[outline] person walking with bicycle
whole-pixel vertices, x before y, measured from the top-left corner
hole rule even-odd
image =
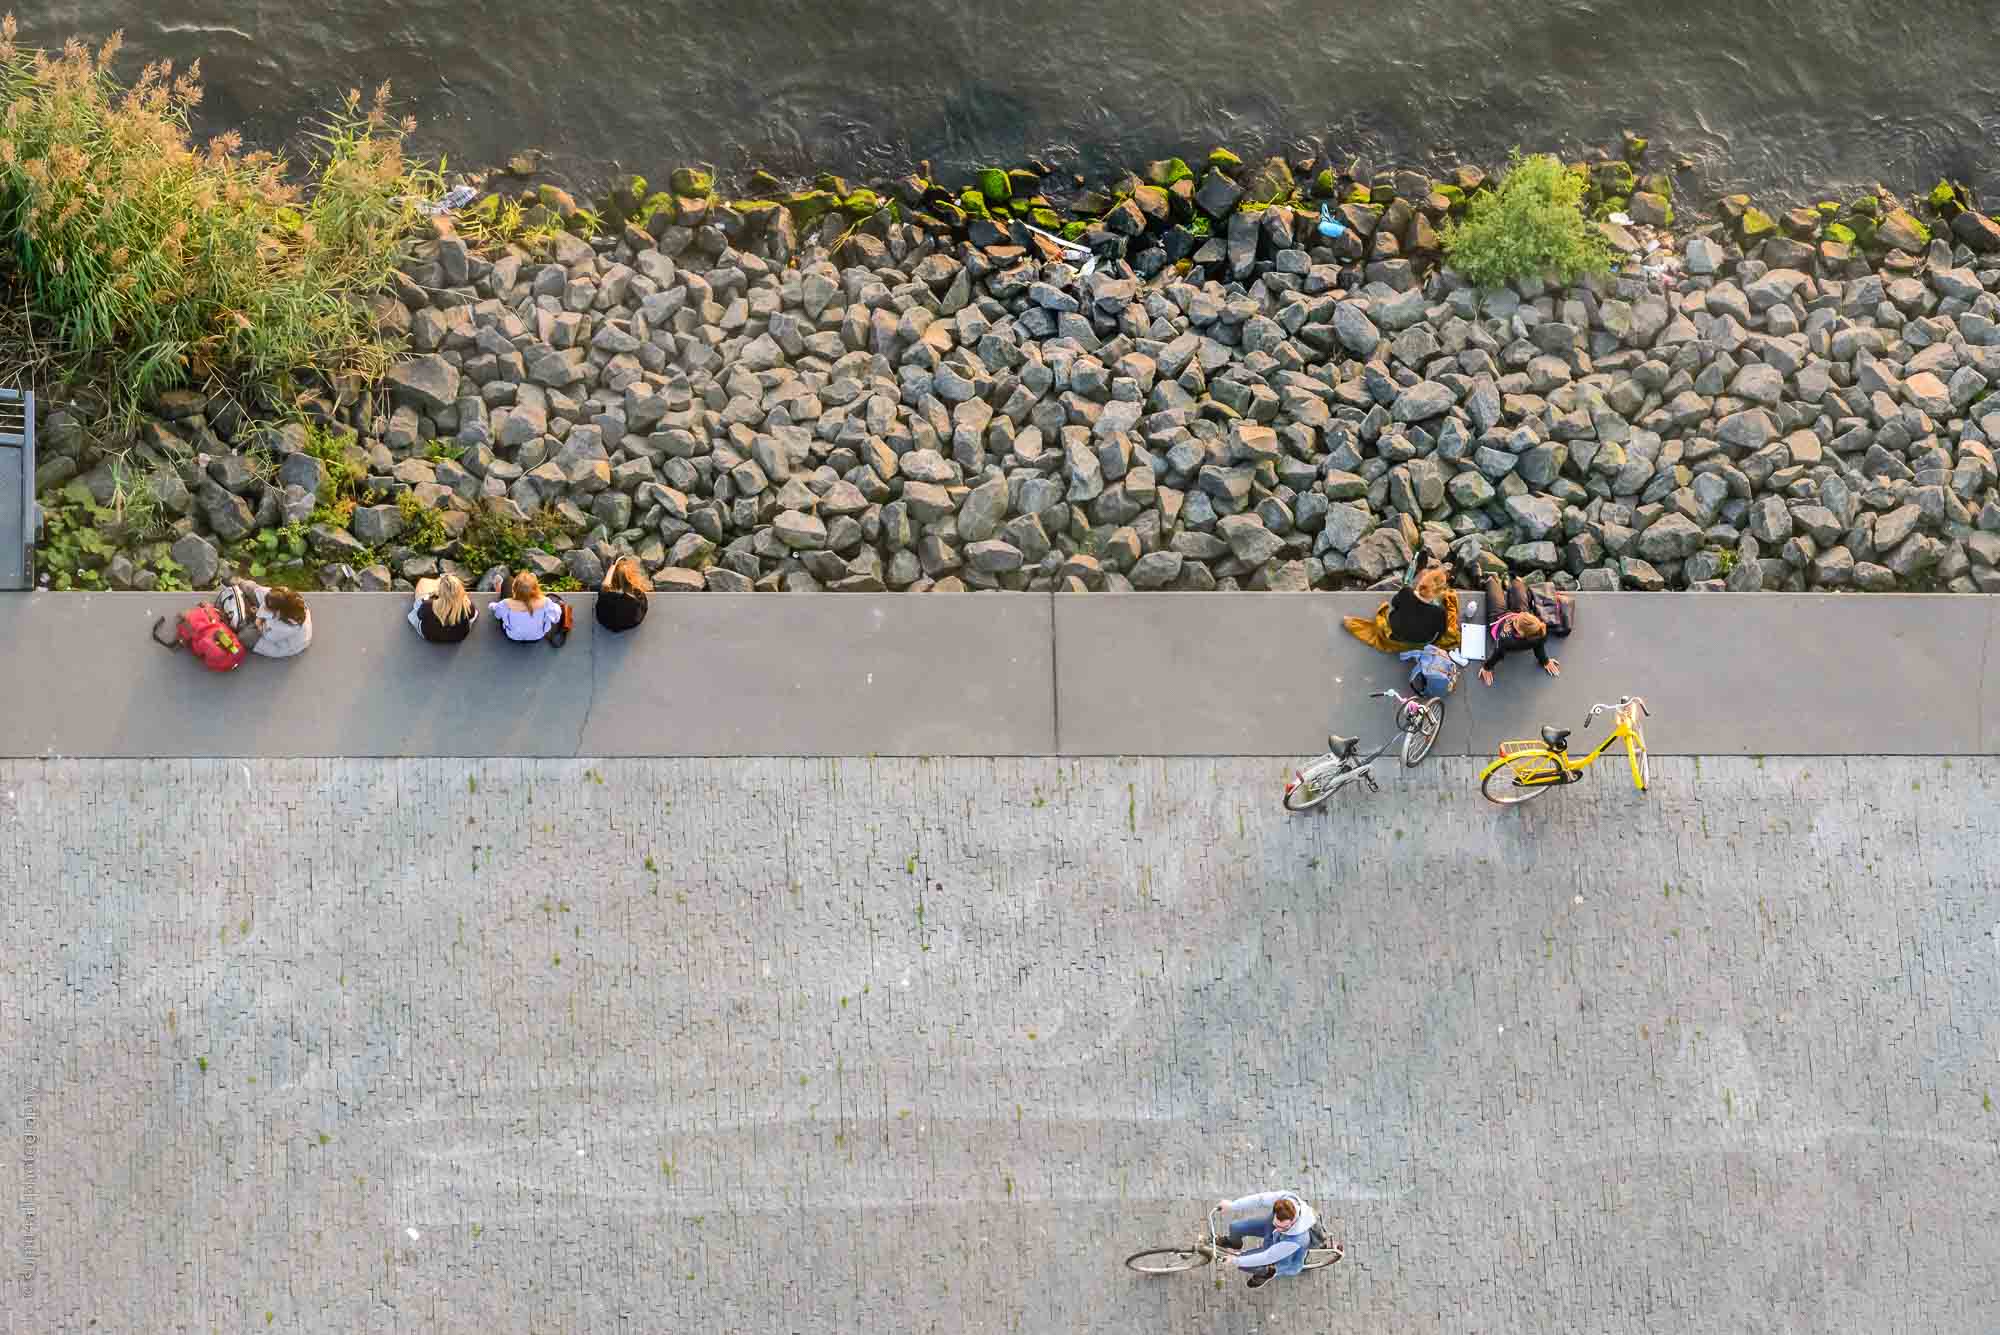
[[[1302,1272],[1311,1247],[1325,1244],[1313,1209],[1290,1191],[1271,1191],[1234,1200],[1219,1200],[1215,1207],[1227,1220],[1226,1232],[1218,1237],[1218,1244],[1233,1254],[1233,1264],[1249,1273],[1248,1287],[1257,1288],[1279,1275],[1294,1276]],[[1252,1251],[1241,1251],[1246,1239],[1257,1237],[1263,1245]]]

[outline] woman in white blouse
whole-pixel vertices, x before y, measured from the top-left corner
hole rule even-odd
[[[490,603],[491,612],[509,639],[518,642],[535,642],[543,639],[561,623],[563,608],[560,601],[543,594],[537,579],[532,573],[524,571],[513,576],[509,586],[510,597]]]
[[[296,656],[309,646],[313,634],[310,614],[298,592],[285,586],[265,587],[246,579],[238,581],[239,587],[249,595],[255,631],[251,641],[251,651],[262,656],[277,658]]]

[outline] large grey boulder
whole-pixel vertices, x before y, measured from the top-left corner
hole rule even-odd
[[[430,353],[396,364],[383,379],[392,393],[433,414],[456,404],[461,379],[459,369],[440,354]]]
[[[218,574],[220,561],[216,547],[198,534],[188,533],[176,540],[170,550],[171,557],[186,573],[188,582],[192,588],[203,589],[212,586]]]
[[[1703,531],[1684,515],[1670,513],[1659,518],[1639,534],[1635,544],[1639,555],[1645,560],[1656,563],[1684,560],[1699,550],[1703,540]]]

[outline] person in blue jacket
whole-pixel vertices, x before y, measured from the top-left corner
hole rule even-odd
[[[1236,1254],[1232,1260],[1238,1268],[1249,1272],[1248,1286],[1255,1289],[1278,1275],[1299,1275],[1316,1238],[1316,1212],[1292,1191],[1273,1191],[1232,1200],[1217,1201],[1217,1209],[1223,1213],[1228,1224],[1224,1246]],[[1254,1251],[1241,1251],[1244,1242],[1254,1236],[1263,1244]]]

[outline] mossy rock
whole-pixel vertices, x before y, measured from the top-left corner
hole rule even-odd
[[[691,198],[706,198],[714,193],[713,175],[704,169],[683,167],[674,170],[670,177],[671,192],[677,196]]]
[[[1663,172],[1654,172],[1646,175],[1641,179],[1637,189],[1660,196],[1670,201],[1674,198],[1674,187],[1671,175]]]
[[[1044,230],[1057,231],[1063,224],[1063,220],[1050,208],[1037,206],[1029,208],[1027,220]]]
[[[1178,157],[1151,161],[1146,166],[1145,173],[1147,182],[1165,190],[1180,180],[1193,179],[1195,175],[1184,160]]]
[[[1591,171],[1590,179],[1599,196],[1607,200],[1613,197],[1628,197],[1637,187],[1637,175],[1629,163],[1622,161],[1598,163]]]
[[[1080,240],[1090,229],[1091,223],[1081,220],[1073,220],[1062,225],[1060,233],[1063,239],[1073,241]]]
[[[1338,187],[1337,177],[1331,168],[1319,170],[1314,178],[1311,192],[1314,198],[1323,199],[1330,199],[1337,193]]]
[[[1435,186],[1435,193],[1445,199],[1449,207],[1454,210],[1461,208],[1465,202],[1466,191],[1454,183],[1440,183]]]
[[[1852,227],[1838,222],[1828,222],[1823,229],[1823,239],[1847,245],[1854,245],[1858,239],[1856,230]]]
[[[1848,226],[1844,230],[1852,234],[1852,244],[1860,247],[1868,247],[1873,245],[1878,225],[1874,217],[1857,215],[1850,218]],[[1830,237],[1837,224],[1832,224],[1827,229]]]
[[[857,220],[873,215],[884,207],[885,202],[872,190],[863,188],[854,191],[839,202],[839,210]]]
[[[1630,200],[1625,196],[1618,195],[1606,196],[1599,205],[1592,211],[1592,216],[1600,221],[1607,220],[1612,213],[1624,211]]]
[[[1815,210],[1824,218],[1830,219],[1838,217],[1842,207],[1837,201],[1829,200],[1823,200],[1814,205]]]
[[[1291,168],[1282,157],[1273,156],[1266,159],[1251,177],[1247,189],[1248,202],[1268,205],[1290,197],[1296,192],[1296,185]]]
[[[991,220],[992,216],[986,197],[978,188],[967,188],[960,196],[958,201],[959,205],[969,217]]]
[[[1367,198],[1364,202],[1385,206],[1394,201],[1397,196],[1394,185],[1390,183],[1378,183],[1369,187],[1369,193]]]
[[[1234,153],[1224,148],[1217,147],[1212,148],[1207,158],[1207,166],[1213,169],[1226,172],[1231,172],[1242,167],[1242,160]]]
[[[773,174],[763,169],[759,168],[751,171],[749,178],[749,188],[761,196],[775,196],[782,188],[782,182]]]
[[[1367,205],[1373,202],[1372,190],[1368,185],[1357,182],[1349,188],[1341,200],[1342,203],[1349,204]]]
[[[1623,133],[1623,156],[1627,162],[1636,164],[1644,158],[1649,146],[1649,141],[1646,137],[1635,134],[1628,130]]]
[[[791,213],[795,227],[802,231],[811,227],[836,207],[839,199],[831,192],[821,188],[795,192],[785,197],[781,202]]]
[[[668,222],[674,222],[679,216],[678,204],[669,192],[654,192],[646,197],[636,214],[635,221],[643,225],[656,217],[663,215]]]
[[[569,193],[551,184],[543,183],[536,188],[537,203],[552,217],[566,222],[578,214],[578,205]]]
[[[1007,172],[998,168],[982,168],[975,173],[975,186],[986,206],[1004,203],[1011,198],[1012,191]]]
[[[1874,195],[1868,195],[1857,198],[1848,205],[1850,214],[1856,217],[1876,218],[1880,216],[1881,209],[1880,202]]]
[[[1927,203],[1938,216],[1948,220],[1971,206],[1970,192],[1960,183],[1940,179],[1927,196]]]
[[[1913,254],[1920,252],[1932,239],[1931,229],[1907,210],[1899,207],[1880,220],[1877,229],[1876,240],[1879,244]]]
[[[1750,197],[1746,194],[1733,194],[1719,198],[1717,206],[1724,219],[1732,223],[1738,222],[1751,207]]]
[[[1041,188],[1041,177],[1034,172],[1024,169],[1012,169],[1007,172],[1007,177],[1013,197],[1017,199],[1037,195]]]
[[[844,178],[830,173],[819,173],[815,179],[816,187],[829,192],[839,197],[844,197],[851,193],[851,188]]]
[[[1753,206],[1746,209],[1737,224],[1740,237],[1746,246],[1750,243],[1776,234],[1778,229],[1775,221],[1764,211]]]
[[[967,223],[967,214],[958,204],[947,201],[933,203],[928,206],[940,222],[955,229],[962,229]]]

